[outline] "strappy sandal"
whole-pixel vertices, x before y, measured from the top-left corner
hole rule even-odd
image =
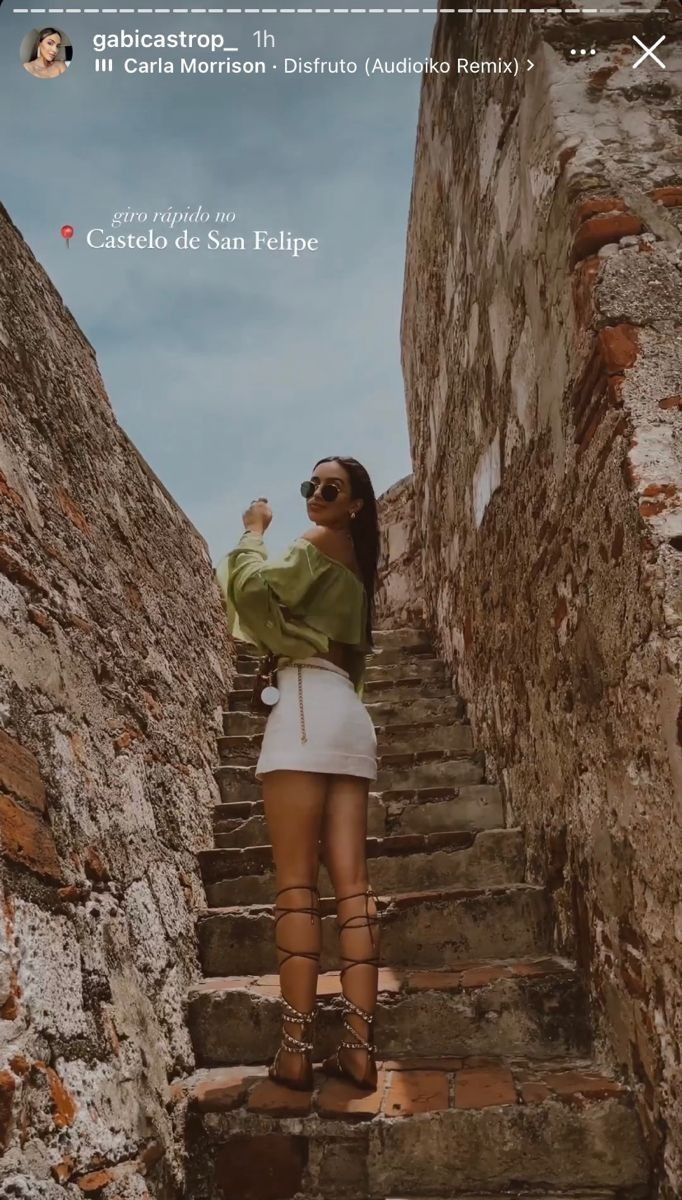
[[[368,1013],[342,993],[343,1017],[343,1027],[353,1040],[342,1040],[334,1053],[325,1059],[321,1069],[328,1075],[349,1080],[358,1088],[374,1091],[377,1086],[377,1069],[374,1054],[374,1035],[373,1031],[374,1013]],[[351,1050],[364,1050],[367,1056],[367,1063],[363,1073],[360,1077],[342,1063],[340,1055],[344,1048]],[[370,896],[377,904],[377,899],[371,887],[367,887],[366,891],[337,898],[341,901],[361,896],[365,896],[365,924],[372,930],[378,922],[378,914],[371,918],[368,911],[367,901]],[[345,973],[355,965],[364,965],[379,966],[379,957],[375,955],[366,959],[352,959],[340,970],[340,979],[342,984]],[[362,1038],[349,1020],[349,1013],[354,1013],[366,1023],[368,1030],[366,1041]],[[337,924],[340,932],[354,921],[363,919],[363,914],[354,914]],[[353,928],[362,928],[357,923]]]
[[[279,1084],[296,1090],[307,1091],[313,1088],[313,1074],[311,1057],[313,1044],[309,1037],[309,1031],[314,1019],[316,1009],[309,1013],[301,1012],[288,1002],[282,994],[282,1028],[281,1041],[272,1064],[268,1069],[269,1078]],[[310,912],[312,924],[316,916],[320,918],[319,907],[319,890],[311,885],[292,885],[291,887],[280,889],[276,894],[275,909],[280,895],[289,890],[308,890],[318,898],[318,906],[313,905],[291,908],[282,908],[275,918],[275,936],[276,948],[287,956],[279,963],[280,972],[283,965],[292,957],[308,958],[319,963],[319,953],[314,951],[291,951],[277,942],[277,923],[284,916],[291,913]],[[278,1061],[282,1050],[299,1055],[301,1059],[301,1069],[297,1076],[280,1074],[278,1070]],[[297,1023],[301,1025],[301,1038],[296,1038],[284,1028],[285,1024]]]

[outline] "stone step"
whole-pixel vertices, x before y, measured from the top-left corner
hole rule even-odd
[[[244,711],[232,712],[226,710],[223,714],[223,731],[225,736],[253,736],[264,731],[266,720],[266,716],[261,716]]]
[[[364,695],[364,703],[376,727],[388,727],[394,724],[402,725],[435,719],[441,722],[449,723],[466,718],[466,706],[464,700],[453,693],[450,688],[437,695],[430,694],[411,696],[404,693],[394,700]]]
[[[545,1189],[529,1191],[514,1188],[510,1191],[505,1190],[500,1200],[617,1200],[613,1191],[595,1190],[590,1188],[589,1192],[572,1190],[558,1192],[553,1189],[550,1195]],[[464,1193],[459,1191],[455,1197],[451,1192],[448,1196],[432,1197],[421,1196],[405,1198],[405,1200],[491,1200],[492,1193],[488,1192],[484,1195],[480,1192],[473,1194],[468,1191]],[[403,1200],[403,1197],[393,1196],[386,1200]]]
[[[262,741],[262,731],[244,734],[237,734],[225,735],[218,738],[218,749],[221,762],[227,765],[244,765],[256,762]]]
[[[380,1057],[505,1054],[547,1059],[568,1054],[590,1054],[591,1042],[587,1003],[582,982],[571,963],[555,957],[545,959],[474,963],[454,971],[419,971],[382,968],[379,973],[379,990],[375,1027],[375,1043]],[[281,1007],[278,977],[267,975],[257,978],[231,976],[203,982],[192,990],[189,1001],[189,1024],[198,1064],[206,1065],[266,1062],[274,1056],[281,1033]],[[316,1053],[320,1058],[332,1053],[341,1035],[340,973],[331,971],[318,978],[318,1002],[314,1033]]]
[[[374,703],[379,702],[402,706],[403,720],[408,720],[407,713],[415,701],[422,699],[438,702],[440,706],[455,705],[456,715],[465,715],[465,708],[463,700],[455,695],[449,685],[418,678],[409,678],[396,681],[377,681],[366,684],[363,693],[363,701],[372,713]],[[235,688],[228,694],[228,712],[249,712],[253,680],[248,686]]]
[[[382,837],[389,834],[445,832],[451,830],[495,829],[504,826],[503,804],[499,788],[491,784],[472,784],[448,789],[434,788],[388,790],[381,793],[370,792],[368,806],[368,836]],[[259,786],[254,780],[253,793],[257,799],[217,804],[213,810],[215,837],[220,838],[229,831],[229,840],[216,843],[231,846],[261,845],[269,841]]]
[[[436,750],[450,752],[455,755],[473,750],[472,728],[468,722],[458,721],[447,723],[432,721],[424,721],[380,728],[376,728],[378,753],[381,757],[393,754],[405,754],[414,755]],[[238,734],[224,735],[217,740],[221,761],[227,765],[245,765],[256,762],[261,748],[263,732],[263,728]]]
[[[454,756],[448,751],[426,751],[412,755],[394,754],[382,756],[378,763],[378,778],[373,783],[373,791],[416,789],[427,787],[448,787],[456,785],[483,783],[485,775],[484,754],[479,749]],[[231,764],[217,767],[215,774],[223,803],[235,799],[258,799],[260,794],[260,784],[255,779],[255,765]]]
[[[375,644],[371,656],[372,665],[386,665],[403,661],[407,659],[412,659],[424,657],[432,658],[436,656],[431,642],[427,640],[418,642],[412,641],[398,647],[382,646]]]
[[[448,691],[446,695],[435,699],[425,696],[395,701],[383,701],[371,700],[365,705],[376,727],[390,733],[394,727],[420,726],[427,723],[446,725],[465,723],[466,711],[465,702]],[[223,715],[223,731],[226,736],[253,735],[264,732],[266,717],[244,711],[226,711]]]
[[[259,661],[258,657],[254,655],[247,655],[240,653],[234,661],[234,666],[237,674],[255,674]]]
[[[416,679],[424,681],[433,680],[444,682],[446,678],[446,671],[445,664],[438,658],[423,656],[401,658],[393,662],[379,665],[368,659],[365,675],[365,686],[382,682],[394,682],[401,679]]]
[[[259,653],[251,643],[235,639],[232,644],[234,645],[237,658],[242,656],[258,660],[260,656]]]
[[[442,663],[435,660],[440,670],[429,676],[415,672],[403,674],[397,667],[383,667],[382,676],[372,677],[368,670],[363,693],[366,703],[375,700],[394,700],[416,696],[453,696],[453,690],[444,675]]]
[[[266,843],[269,835],[267,824],[263,812],[259,811],[243,819],[238,818],[234,819],[218,817],[214,817],[214,841],[217,848],[241,847],[262,845]],[[222,804],[216,806],[217,810],[228,812],[233,808],[245,807],[241,805]]]
[[[214,840],[216,847],[229,847],[239,844],[245,844],[238,841],[246,821],[240,818],[232,818],[226,817],[219,821],[214,827]],[[218,806],[228,808],[232,806]],[[263,844],[261,843],[248,843],[251,844]]]
[[[486,958],[515,958],[538,957],[550,953],[552,924],[546,891],[537,885],[519,883],[476,889],[452,888],[379,897],[381,961],[395,968],[403,966],[450,969],[464,962]],[[198,916],[198,935],[204,975],[260,975],[277,970],[272,906],[244,905],[208,910]],[[338,938],[333,899],[322,898],[322,971],[339,969]]]
[[[400,657],[390,662],[376,663],[373,656],[367,660],[365,675],[365,688],[382,684],[388,684],[408,680],[425,682],[435,680],[442,684],[446,683],[446,671],[444,663],[439,659],[424,655]],[[233,676],[232,687],[236,690],[252,688],[256,679],[255,661],[239,658],[236,663],[237,673]]]
[[[372,638],[375,650],[393,649],[402,650],[416,646],[431,645],[431,639],[429,633],[423,629],[411,627],[406,628],[372,631]]]
[[[472,730],[469,721],[455,720],[425,720],[419,721],[408,721],[401,724],[396,723],[383,726],[376,726],[378,754],[418,752],[439,749],[455,752],[466,752],[474,748]]]
[[[501,1197],[558,1194],[564,1198],[592,1191],[619,1200],[642,1200],[649,1195],[650,1173],[631,1093],[610,1074],[584,1059],[566,1059],[562,1064],[475,1057],[384,1060],[375,1093],[362,1093],[345,1081],[325,1078],[318,1070],[312,1092],[296,1092],[268,1080],[265,1066],[241,1066],[204,1069],[173,1089],[173,1101],[189,1107],[190,1173],[188,1191],[193,1200],[221,1200],[241,1196],[323,1197],[327,1200],[381,1200],[443,1196]]]
[[[376,821],[372,800],[374,794],[385,814],[386,833],[437,832],[464,829],[474,830],[504,827],[504,806],[498,785],[482,783],[442,787],[438,785],[415,788],[401,788],[387,789],[380,793],[370,793],[369,816]],[[383,832],[377,829],[377,836]]]
[[[250,766],[223,766],[217,768],[214,775],[218,783],[222,804],[237,802],[248,802],[252,803],[260,801],[262,791],[261,784],[255,779],[254,768]]]
[[[525,861],[524,839],[520,830],[501,829],[481,832],[454,831],[429,834],[400,835],[366,839],[370,883],[379,894],[386,895],[412,890],[431,890],[450,887],[478,887],[520,882],[524,879]],[[275,902],[276,883],[270,844],[241,848],[222,848],[199,852],[199,862],[209,907],[220,907],[238,904],[270,904]],[[321,867],[318,885],[322,896],[334,896],[326,868]]]
[[[256,676],[255,671],[251,673],[238,673],[233,676],[232,683],[232,689],[238,692],[244,690],[250,693],[255,683]]]
[[[232,712],[249,713],[249,704],[251,699],[252,691],[250,687],[246,689],[238,689],[233,686],[228,695],[227,702],[228,712]]]
[[[439,679],[425,679],[419,676],[398,676],[393,679],[380,679],[370,680],[365,683],[363,691],[363,700],[368,706],[374,701],[397,701],[407,703],[417,697],[441,698],[445,700],[454,696],[450,684]]]

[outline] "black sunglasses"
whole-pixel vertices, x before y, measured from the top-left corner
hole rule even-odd
[[[327,483],[320,485],[316,484],[312,481],[303,481],[300,486],[301,495],[307,500],[311,498],[319,488],[319,497],[326,502],[331,502],[336,500],[342,489],[333,483]]]

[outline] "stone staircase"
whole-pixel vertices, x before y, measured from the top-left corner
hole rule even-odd
[[[545,890],[524,881],[524,844],[520,830],[506,827],[499,788],[485,782],[484,754],[474,748],[462,702],[453,694],[425,633],[417,629],[378,632],[364,697],[378,731],[380,771],[369,805],[368,857],[371,882],[380,899],[381,961],[376,1029],[379,1089],[370,1095],[318,1073],[313,1093],[297,1093],[272,1083],[265,1073],[280,1037],[280,1004],[272,921],[274,879],[259,786],[252,777],[264,720],[248,714],[254,660],[244,655],[225,716],[219,780],[223,802],[215,810],[215,849],[200,856],[208,908],[199,918],[198,937],[205,979],[189,996],[189,1023],[199,1069],[175,1090],[186,1114],[189,1200],[395,1200],[407,1198],[623,1200],[648,1197],[648,1169],[632,1098],[625,1087],[592,1059],[590,1019],[583,984],[574,964],[552,954],[552,919]],[[333,1049],[340,1033],[339,983],[334,900],[325,870],[321,871],[323,947],[316,1032],[316,1062]]]

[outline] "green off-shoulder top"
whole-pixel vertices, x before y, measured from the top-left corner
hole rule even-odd
[[[224,557],[215,570],[222,594],[229,630],[234,638],[251,643],[262,655],[270,651],[280,656],[280,666],[288,660],[302,660],[328,651],[330,641],[342,642],[351,648],[349,674],[358,695],[362,697],[366,655],[369,650],[366,638],[367,597],[363,583],[351,569],[327,556],[305,538],[296,538],[279,559],[268,560],[266,548],[260,535],[246,531],[235,548]]]

